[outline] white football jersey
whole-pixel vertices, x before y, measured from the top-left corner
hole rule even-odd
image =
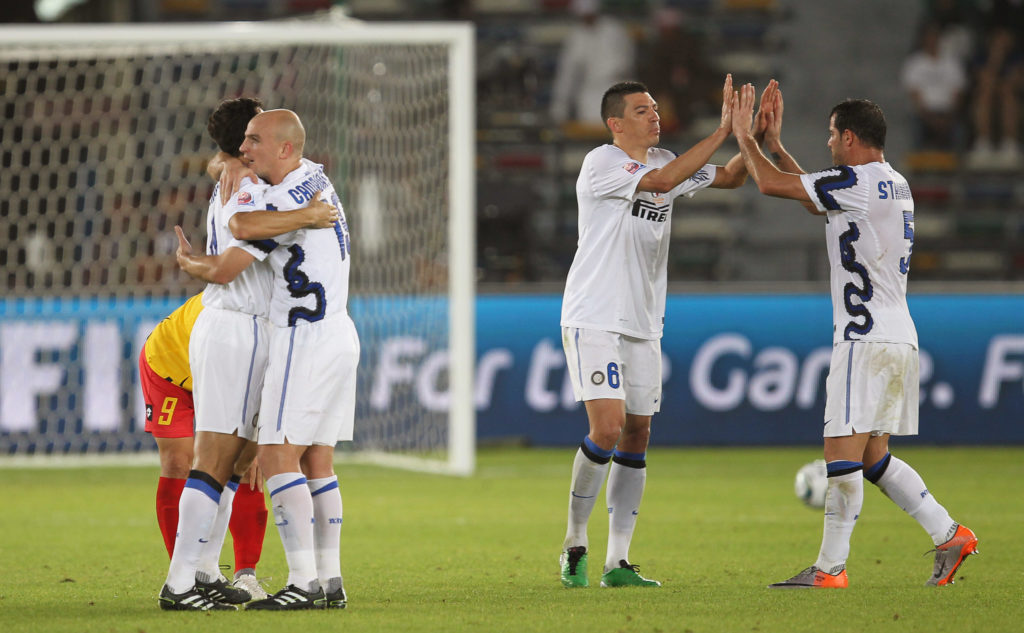
[[[589,152],[583,162],[577,185],[579,239],[576,253],[568,275],[563,299],[561,326],[609,331],[643,339],[660,339],[663,331],[667,284],[667,260],[671,231],[670,224],[674,198],[685,194],[691,197],[696,190],[706,187],[715,179],[716,166],[707,164],[673,190],[663,193],[637,192],[637,185],[647,170],[663,167],[677,156],[673,152],[658,148],[649,149],[647,163],[637,163],[616,145],[604,145]]]
[[[273,274],[267,263],[257,261],[248,266],[233,280],[226,284],[208,284],[203,294],[203,306],[236,311],[267,318]],[[234,239],[229,228],[229,220],[234,214],[264,208],[255,206],[267,185],[261,181],[255,184],[249,179],[245,179],[240,189],[225,204],[221,204],[219,184],[215,186],[209,205],[207,217],[207,254],[214,255],[221,253],[234,244]]]
[[[910,188],[905,179],[887,163],[875,162],[862,165],[833,167],[819,172],[801,175],[803,186],[818,209],[827,213],[826,236],[831,275],[831,290],[834,318],[834,342],[848,340],[905,343],[918,347],[917,333],[906,302],[907,279],[913,242],[914,222],[914,204]]]
[[[330,181],[320,165],[303,158],[301,166],[285,176],[281,183],[268,187],[256,202],[256,208],[285,211],[305,207],[319,189],[321,198],[329,200],[342,214],[332,229],[300,229],[269,240],[235,241],[231,244],[243,248],[260,260],[267,259],[273,272],[273,286],[270,302],[270,322],[276,326],[284,327],[319,321],[334,314],[347,314],[350,261],[350,236],[341,203]]]

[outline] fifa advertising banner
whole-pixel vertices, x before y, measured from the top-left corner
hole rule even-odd
[[[775,445],[819,443],[831,346],[831,306],[824,295],[673,295],[668,298],[662,351],[664,388],[661,411],[654,419],[652,442],[664,445]],[[142,430],[143,405],[137,377],[137,356],[152,326],[180,304],[181,300],[106,301],[40,299],[0,301],[0,453],[151,450],[154,443]],[[914,442],[951,444],[1024,444],[1024,296],[928,295],[909,299],[921,345],[920,435]],[[477,298],[477,361],[474,397],[479,441],[522,440],[541,445],[578,444],[588,428],[582,406],[574,401],[560,339],[558,295],[502,295]],[[447,408],[447,355],[442,332],[391,332],[361,316],[372,311],[357,297],[350,306],[362,340],[356,443],[360,416],[436,417]],[[423,309],[436,312],[440,299],[422,300]],[[372,314],[388,313],[376,298]]]
[[[661,409],[652,422],[652,443],[698,445],[771,445],[820,444],[832,340],[831,300],[825,295],[669,295],[666,308],[665,333],[662,342],[664,386]],[[915,442],[953,444],[1024,443],[1024,296],[929,295],[910,297],[909,304],[918,329],[920,348],[920,433]],[[482,297],[478,302],[478,437],[519,436],[539,444],[567,444],[581,441],[587,430],[586,415],[571,393],[558,326],[561,300],[558,296],[514,297]]]

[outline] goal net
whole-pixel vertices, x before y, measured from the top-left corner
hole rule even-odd
[[[355,439],[338,447],[339,452],[413,467],[464,474],[474,469],[473,188],[473,80],[471,27],[465,26],[303,22],[0,28],[0,110],[0,225],[5,245],[0,254],[4,291],[0,306],[0,457],[153,452],[155,444],[145,432],[136,358],[150,329],[202,286],[176,269],[174,225],[180,224],[195,245],[205,243],[204,219],[213,184],[204,167],[217,148],[206,132],[207,115],[225,98],[256,95],[269,108],[289,108],[300,114],[307,131],[306,157],[323,164],[342,200],[353,237],[350,309],[362,342]]]

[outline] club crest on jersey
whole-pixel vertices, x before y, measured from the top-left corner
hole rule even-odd
[[[153,406],[150,404],[146,404],[145,409],[145,419],[148,421],[152,421],[153,417]]]
[[[643,166],[642,164],[635,162],[630,162],[623,165],[624,168],[628,173],[633,174],[637,173]]]
[[[596,385],[600,385],[604,383],[605,379],[604,374],[600,371],[596,371],[592,373],[591,378],[592,383]]]
[[[243,191],[238,193],[237,200],[238,205],[252,205],[254,204],[252,195],[248,192]]]

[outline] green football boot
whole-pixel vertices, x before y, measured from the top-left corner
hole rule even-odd
[[[629,564],[626,560],[620,560],[620,566],[603,574],[601,580],[601,587],[627,587],[631,586],[644,587],[660,587],[661,583],[655,580],[651,580],[643,577],[638,573],[638,566]]]
[[[576,546],[563,551],[560,557],[561,579],[562,585],[567,588],[585,588],[589,586],[587,571],[587,551],[585,546]]]

